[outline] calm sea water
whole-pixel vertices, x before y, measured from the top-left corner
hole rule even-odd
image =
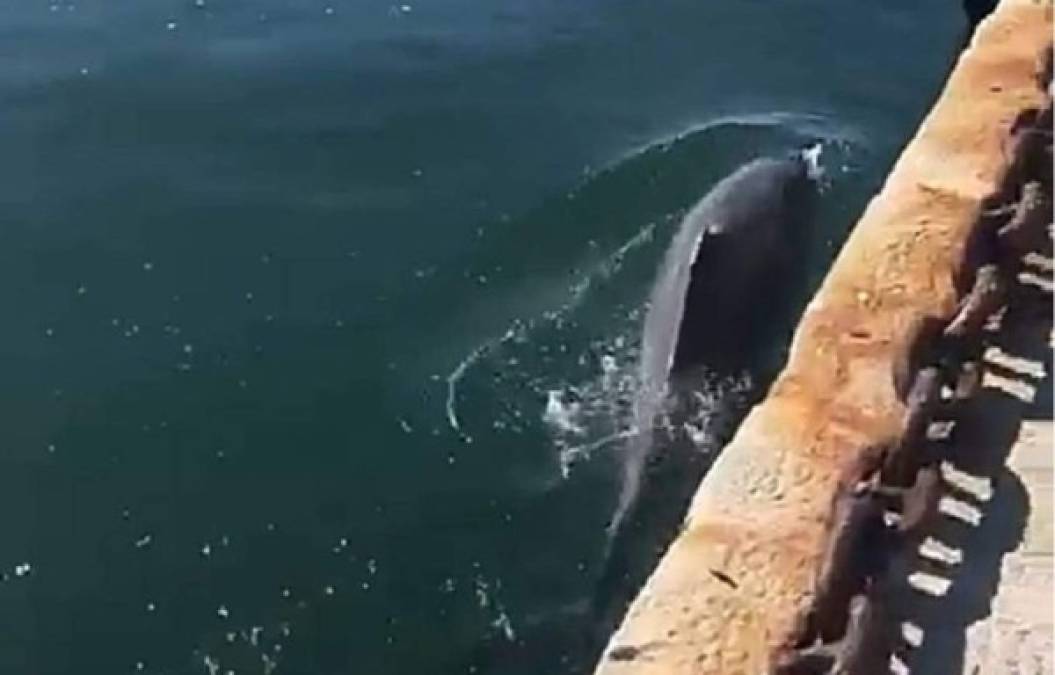
[[[619,484],[619,407],[633,387],[643,301],[679,217],[714,181],[748,159],[822,139],[827,176],[816,249],[807,254],[814,281],[938,91],[962,36],[963,22],[955,2],[692,1],[354,0],[16,0],[0,6],[0,627],[0,673],[286,674],[578,673],[590,657],[565,639],[595,592]]]

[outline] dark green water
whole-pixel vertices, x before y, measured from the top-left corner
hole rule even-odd
[[[619,406],[632,382],[643,300],[679,217],[715,180],[747,160],[822,138],[828,180],[809,264],[815,280],[936,94],[957,48],[963,25],[956,2],[511,1],[235,0],[119,0],[13,0],[0,6],[0,533],[0,673],[216,673],[305,675],[485,672],[541,675],[576,672],[588,658],[565,639],[594,591],[619,485]]]

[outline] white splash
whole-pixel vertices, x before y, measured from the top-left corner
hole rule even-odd
[[[824,148],[823,143],[818,141],[812,145],[802,149],[800,154],[807,168],[807,173],[812,180],[819,182],[825,175],[825,170],[819,161]]]
[[[561,390],[549,390],[547,394],[547,401],[542,418],[544,422],[556,428],[560,433],[571,434],[579,436],[585,434],[585,429],[575,421],[581,411],[582,406],[579,402],[566,400],[565,392]]]
[[[570,287],[568,299],[554,310],[544,311],[538,316],[527,319],[514,319],[504,333],[498,337],[488,340],[471,350],[446,377],[447,391],[445,411],[449,427],[458,434],[462,433],[461,421],[458,412],[458,386],[471,369],[490,354],[509,344],[527,342],[529,334],[544,325],[561,328],[567,324],[568,318],[584,301],[596,284],[609,279],[621,269],[629,253],[652,240],[656,223],[649,222],[596,265],[576,283]],[[517,365],[515,357],[506,365]]]

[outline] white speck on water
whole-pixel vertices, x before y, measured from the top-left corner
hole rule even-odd
[[[246,292],[245,294],[245,298],[247,302],[252,302],[254,298],[254,296],[252,292]]]
[[[372,558],[367,560],[367,570],[371,575],[375,575],[377,571],[377,564],[375,559]]]
[[[412,171],[412,175],[415,177],[420,177],[424,174],[423,173],[422,169],[418,168],[416,168]]]
[[[135,541],[135,548],[144,548],[150,545],[152,541],[152,535],[147,534]]]
[[[148,602],[146,606],[146,611],[150,613],[154,612],[156,610],[156,606],[154,602]]]
[[[413,9],[411,5],[407,4],[404,4],[399,6],[399,11],[405,14],[410,13]]]
[[[404,433],[409,434],[413,432],[413,429],[410,424],[401,417],[398,421],[400,426]]]
[[[142,266],[143,270],[148,272],[153,270],[154,266],[154,264],[150,261],[145,261]]]
[[[139,671],[143,671],[145,668],[145,663],[141,661],[138,661],[135,665],[136,670]]]
[[[23,577],[27,575],[32,571],[32,567],[29,562],[25,562],[15,566],[14,573],[16,577]]]
[[[287,587],[285,587],[281,589],[281,596],[284,598],[290,598],[291,596],[291,590]]]
[[[335,11],[333,7],[328,6],[324,9],[324,13],[328,15],[332,15],[336,12]]]
[[[226,547],[230,544],[229,539],[227,535],[222,535],[221,538],[220,542],[222,546]]]
[[[48,444],[47,449],[48,453],[53,453],[57,450],[55,444]]]
[[[209,674],[210,675],[217,675],[220,666],[219,662],[207,653],[204,657],[203,662]]]
[[[335,590],[333,586],[329,585],[324,588],[324,591],[325,595],[329,596],[333,596],[335,592]]]
[[[236,641],[237,637],[237,633],[233,631],[228,631],[225,635],[225,640],[228,644],[232,644]]]
[[[178,27],[178,23],[174,21],[170,21],[165,24],[166,30],[171,31],[175,31]]]
[[[83,76],[85,76],[89,74],[89,69],[86,67],[82,67],[79,69],[79,73]]]
[[[220,617],[225,619],[229,618],[230,614],[229,610],[223,605],[218,607],[216,614]]]
[[[85,295],[87,292],[87,287],[83,284],[78,287],[76,291],[78,296],[79,295]],[[87,70],[85,69],[81,69],[85,71]]]
[[[197,8],[201,9],[206,7],[206,3],[205,0],[194,0],[194,6]]]
[[[194,346],[189,343],[185,344],[184,344],[182,349],[185,354],[189,354],[193,353],[193,347]]]
[[[270,523],[270,522],[266,524],[266,527],[267,531],[272,532],[276,531],[276,525],[273,523]]]
[[[202,556],[209,557],[211,554],[212,549],[210,544],[207,543],[201,547],[200,551]]]
[[[54,334],[54,330],[50,327],[45,329],[45,335],[51,338]]]
[[[342,319],[337,319],[335,322],[335,326],[338,328],[342,328],[344,327],[344,323]]]
[[[252,626],[250,629],[250,633],[249,642],[253,647],[257,647],[259,643],[259,637],[263,631],[263,628],[260,626]]]

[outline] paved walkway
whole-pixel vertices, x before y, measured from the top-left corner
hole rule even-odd
[[[998,589],[992,600],[990,616],[969,627],[966,636],[964,675],[1008,674],[1013,675],[1052,675],[1053,615],[1052,600],[1055,589],[1053,582],[1053,524],[1052,520],[1053,458],[1053,425],[1051,420],[1033,419],[1023,421],[1007,462],[1008,470],[1024,485],[1029,507],[1022,539],[1018,546],[1002,558]],[[1043,378],[1040,382],[1050,391],[1050,380]]]
[[[901,626],[906,646],[895,661],[895,671],[917,675],[1053,675],[1053,519],[1052,341],[1049,291],[1039,293],[1030,316],[1009,316],[986,355],[986,372],[981,393],[969,403],[949,435],[955,458],[943,468],[946,486],[940,509],[943,517],[905,570],[906,583],[899,601],[908,620]]]

